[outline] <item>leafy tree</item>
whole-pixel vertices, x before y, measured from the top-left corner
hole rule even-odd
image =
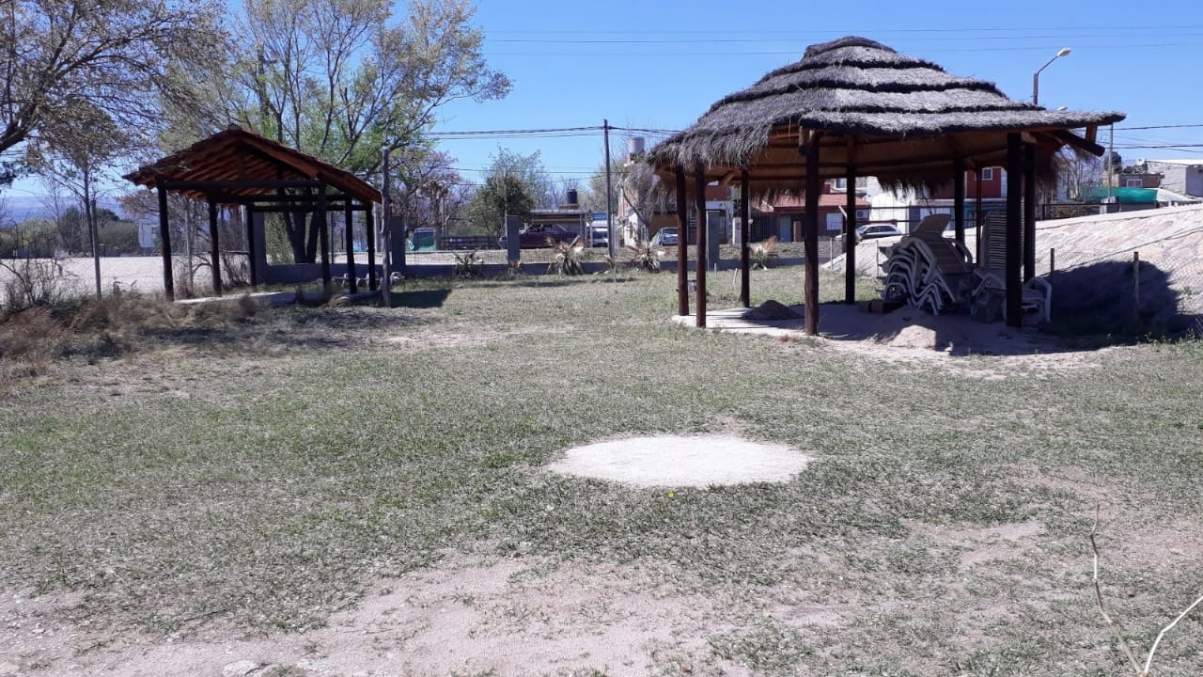
[[[221,5],[215,0],[10,0],[0,3],[0,137],[0,152],[29,140],[47,124],[75,118],[74,110],[84,105],[101,110],[121,128],[155,129],[160,119],[160,102],[167,100],[182,105],[189,91],[180,87],[174,72],[183,65],[203,64],[222,49],[218,20]]]
[[[496,235],[504,233],[505,215],[527,218],[533,209],[547,202],[555,193],[543,167],[540,152],[524,155],[501,149],[493,158],[482,185],[476,190],[466,208],[466,216],[477,230]]]

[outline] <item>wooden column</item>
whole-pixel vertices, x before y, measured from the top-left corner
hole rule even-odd
[[[964,246],[965,238],[965,201],[966,197],[965,184],[965,163],[963,158],[958,157],[953,160],[954,190],[954,235],[957,242]]]
[[[352,200],[348,197],[344,210],[345,232],[345,244],[347,261],[346,268],[346,272],[348,279],[348,286],[350,293],[355,294],[358,290],[358,286],[356,278],[356,266],[354,256],[353,208],[352,207]]]
[[[213,293],[219,297],[223,295],[223,290],[221,278],[221,270],[218,213],[218,206],[212,197],[208,197],[208,203],[211,267]]]
[[[740,242],[740,266],[741,280],[740,295],[741,305],[746,308],[750,307],[750,248],[749,241],[751,230],[750,185],[749,172],[745,168],[741,173],[741,219]]]
[[[678,315],[686,317],[689,313],[688,286],[688,207],[685,169],[679,165],[676,169],[676,198],[678,226],[677,286],[678,294]]]
[[[856,192],[855,185],[857,176],[855,167],[850,161],[846,168],[846,215],[844,227],[845,257],[845,304],[855,304],[856,268],[856,247],[857,243],[856,224]]]
[[[321,272],[323,287],[323,295],[329,295],[332,291],[329,222],[327,210],[328,206],[324,186],[319,192],[317,209],[313,218],[318,219]]]
[[[367,250],[368,262],[368,283],[370,291],[376,291],[378,287],[376,268],[376,233],[373,206],[373,202],[368,202],[366,206],[365,218]]]
[[[695,204],[697,212],[696,263],[696,326],[700,328],[706,327],[707,316],[706,280],[707,274],[707,252],[706,193],[706,182],[704,167],[700,162],[695,165]]]
[[[1024,144],[1024,207],[1022,247],[1023,251],[1023,279],[1025,283],[1031,280],[1035,275],[1035,231],[1037,195],[1036,186],[1036,148],[1034,144]]]
[[[983,168],[979,162],[975,167],[975,244],[976,254],[975,261],[981,262],[982,244],[982,227],[984,223],[982,189]]]
[[[161,249],[163,265],[164,285],[164,292],[168,301],[174,301],[174,291],[172,263],[171,240],[170,236],[167,191],[163,185],[157,186],[158,196]]]
[[[1014,327],[1022,326],[1021,236],[1022,224],[1022,213],[1021,202],[1023,187],[1024,150],[1020,135],[1016,133],[1008,133],[1007,138],[1007,222],[1005,244],[1005,305],[1008,325]]]
[[[819,331],[819,298],[818,213],[821,188],[819,143],[821,138],[821,133],[812,131],[804,149],[806,158],[805,209],[803,226],[805,249],[804,290],[805,316],[805,333],[809,335],[817,335]]]
[[[259,284],[258,275],[258,268],[256,264],[256,251],[257,245],[255,235],[254,212],[253,207],[248,204],[245,208],[245,218],[246,236],[248,255],[248,264],[250,281],[252,288],[257,288]]]

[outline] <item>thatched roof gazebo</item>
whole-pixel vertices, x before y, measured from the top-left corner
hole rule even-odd
[[[965,170],[1001,164],[1007,171],[1006,303],[1009,324],[1021,321],[1021,259],[1027,279],[1034,275],[1035,186],[1038,178],[1054,179],[1056,154],[1066,146],[1098,156],[1105,150],[1095,142],[1098,127],[1124,119],[1123,113],[1054,111],[1008,98],[991,82],[951,75],[934,63],[906,56],[878,42],[855,36],[808,47],[802,60],[770,72],[751,87],[718,100],[694,125],[657,145],[648,157],[664,181],[675,179],[681,232],[687,234],[687,193],[693,193],[701,220],[705,218],[704,189],[710,181],[742,184],[742,302],[748,306],[748,232],[750,195],[783,192],[805,194],[804,238],[806,246],[805,291],[807,333],[818,332],[818,201],[824,179],[846,177],[849,188],[845,238],[847,245],[845,301],[852,302],[855,271],[855,177],[874,176],[887,188],[933,186],[954,181],[956,239],[964,241]],[[697,228],[697,325],[705,326],[706,227]],[[689,314],[686,273],[686,237],[680,238],[678,295],[681,315]],[[692,191],[686,176],[693,174]],[[1085,129],[1083,136],[1070,130]]]

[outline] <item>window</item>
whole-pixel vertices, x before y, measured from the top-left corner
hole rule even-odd
[[[1140,177],[1125,177],[1125,187],[1142,188],[1144,185],[1144,180]]]
[[[834,181],[834,190],[839,191],[847,191],[847,183],[846,178],[835,178]]]
[[[990,181],[994,180],[994,167],[986,167],[982,169],[982,182]]]

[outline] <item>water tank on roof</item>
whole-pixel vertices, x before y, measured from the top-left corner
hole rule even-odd
[[[637,136],[629,139],[628,142],[628,159],[634,159],[643,155],[645,151],[645,137]]]
[[[566,204],[574,206],[579,203],[578,196],[578,191],[575,189],[568,189],[566,195]]]

